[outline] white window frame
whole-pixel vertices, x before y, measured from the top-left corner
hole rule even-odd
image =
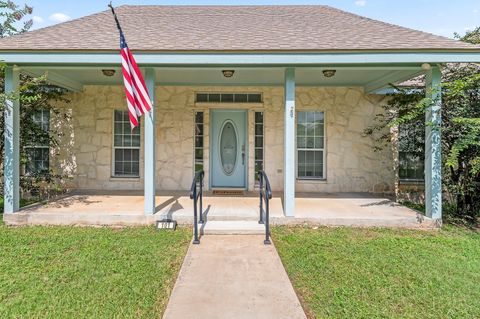
[[[41,112],[41,119],[38,123],[35,119],[35,114],[31,116],[33,117],[32,121],[39,125],[40,125],[43,130],[45,124],[47,126],[46,128],[49,132],[50,128],[50,120],[51,116],[50,109],[45,109],[43,108],[36,111]],[[48,145],[29,145],[24,147],[25,152],[26,154],[28,150],[35,149],[46,149],[48,154],[48,158],[47,173],[50,169],[50,146]],[[27,166],[28,168],[28,164],[25,164],[25,175],[39,174],[46,173],[44,172],[38,172],[28,171]],[[48,112],[48,122],[44,121],[45,117],[44,114]]]
[[[326,112],[323,110],[305,109],[297,110],[296,114],[295,123],[295,150],[296,168],[295,166],[297,180],[304,181],[324,181],[327,179],[326,164],[326,133],[327,129],[326,124]],[[323,148],[306,148],[308,147],[300,148],[298,146],[298,134],[297,129],[299,117],[299,113],[323,113]],[[301,151],[322,151],[322,177],[317,177],[299,176],[299,171],[298,152]]]
[[[129,112],[121,109],[114,109],[112,113],[112,124],[113,122],[112,129],[112,163],[111,178],[117,178],[136,179],[140,178],[141,164],[141,130],[139,133],[139,146],[115,146],[115,122],[116,124],[115,115],[116,112]],[[116,150],[119,149],[138,150],[138,174],[132,175],[116,174]],[[139,120],[139,131],[141,128],[141,123]],[[124,121],[121,122],[124,123]]]

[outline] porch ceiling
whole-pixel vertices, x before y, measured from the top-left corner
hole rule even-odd
[[[243,67],[237,68],[221,67],[166,67],[164,68],[156,68],[157,85],[173,86],[279,86],[284,84],[284,67]],[[367,93],[386,87],[391,83],[407,80],[423,72],[420,65],[406,66],[364,67],[329,66],[325,67],[300,67],[296,69],[296,84],[300,86],[332,86],[363,87]],[[84,85],[122,85],[121,68],[109,67],[42,67],[26,66],[21,68],[23,72],[35,76],[46,75],[48,80],[54,84],[76,91],[81,91]],[[222,73],[223,69],[232,69],[236,71],[232,78],[225,78]],[[117,71],[114,76],[108,77],[102,74],[102,69],[113,69]],[[336,70],[335,76],[328,78],[324,76],[322,72],[328,69]]]

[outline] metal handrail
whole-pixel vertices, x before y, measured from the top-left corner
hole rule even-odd
[[[200,244],[198,232],[198,223],[204,223],[203,216],[203,188],[204,170],[195,173],[192,183],[190,191],[190,199],[192,199],[194,203],[194,237],[193,244]],[[199,202],[200,219],[197,223],[198,218],[197,216],[198,214],[197,205]]]
[[[262,170],[258,172],[259,189],[260,209],[260,213],[259,224],[265,224],[266,236],[265,241],[264,239],[264,244],[267,245],[271,244],[270,239],[269,211],[269,201],[272,197],[272,193],[269,180],[265,172]],[[265,221],[263,218],[263,204],[265,201]]]

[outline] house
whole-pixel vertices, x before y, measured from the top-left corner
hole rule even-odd
[[[68,173],[72,178],[70,187],[79,190],[144,190],[144,214],[155,214],[155,191],[189,191],[195,171],[205,170],[205,189],[238,189],[254,191],[256,184],[256,171],[265,169],[273,190],[282,193],[283,212],[287,216],[296,216],[295,193],[392,193],[395,185],[394,161],[398,155],[390,150],[375,152],[373,139],[363,134],[386,101],[384,89],[390,85],[426,73],[427,93],[435,100],[426,115],[427,122],[440,123],[440,68],[444,63],[480,62],[480,47],[366,18],[326,6],[121,6],[116,10],[127,41],[143,71],[147,86],[154,103],[154,111],[142,118],[140,128],[131,131],[127,115],[120,63],[118,33],[111,13],[107,11],[0,40],[0,57],[7,65],[5,87],[7,93],[18,89],[19,73],[37,76],[46,74],[48,81],[69,90],[70,103],[57,105],[71,116],[67,122],[48,116],[51,125],[60,125],[65,133],[57,150],[50,152],[50,156],[38,155],[39,166]],[[7,102],[5,122],[5,215],[19,211],[19,100]],[[441,173],[440,132],[431,126],[426,126],[425,172],[426,216],[441,221]]]

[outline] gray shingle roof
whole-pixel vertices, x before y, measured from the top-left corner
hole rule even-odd
[[[478,51],[480,47],[438,36],[366,18],[326,6],[121,6],[116,9],[129,45],[133,50],[150,51],[325,51],[348,50],[463,50],[474,49]],[[118,33],[111,13],[107,10],[99,13],[9,38],[0,40],[0,50],[118,50],[119,44]]]

